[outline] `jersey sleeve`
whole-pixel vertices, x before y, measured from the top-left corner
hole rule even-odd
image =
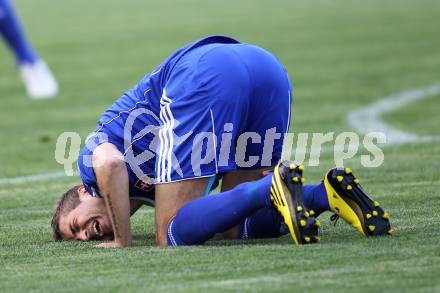
[[[87,140],[86,144],[81,151],[78,158],[78,168],[83,184],[85,188],[89,194],[95,197],[100,197],[100,194],[97,182],[96,176],[93,169],[92,158],[93,152],[96,148],[98,146],[104,143],[109,142],[108,136],[103,132],[95,132],[92,137]]]

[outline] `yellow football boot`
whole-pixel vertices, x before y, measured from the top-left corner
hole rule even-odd
[[[359,179],[355,178],[350,168],[334,168],[329,171],[325,177],[324,181],[330,208],[333,212],[355,228],[361,235],[365,236],[390,235],[394,233],[389,222],[390,215],[383,210],[377,201],[372,200],[361,187]]]
[[[278,164],[274,169],[271,188],[271,201],[282,217],[285,223],[288,228],[293,241],[296,244],[307,244],[317,242],[321,239],[318,236],[318,230],[320,223],[314,217],[314,211],[311,210],[307,211],[303,202],[303,198],[302,185],[304,181],[302,175],[304,168],[302,165],[298,166],[289,161],[285,161]]]

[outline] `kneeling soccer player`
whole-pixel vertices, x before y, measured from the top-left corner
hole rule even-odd
[[[199,40],[178,50],[155,70],[113,104],[102,116],[95,131],[80,154],[78,164],[83,184],[72,188],[58,201],[52,223],[54,240],[75,239],[79,240],[108,239],[113,241],[100,244],[99,247],[123,247],[131,245],[130,217],[144,202],[155,207],[156,244],[173,246],[202,244],[219,232],[230,238],[253,238],[276,237],[289,233],[296,244],[305,244],[319,241],[318,230],[320,223],[315,217],[324,211],[331,210],[349,223],[364,236],[390,234],[389,215],[365,194],[350,169],[331,169],[321,184],[303,186],[303,167],[287,162],[280,162],[283,138],[290,122],[291,92],[290,83],[284,68],[272,54],[256,46],[242,43],[227,37],[213,36]],[[213,182],[222,177],[221,194],[202,196],[213,188]],[[249,140],[253,143],[243,149],[243,143]],[[243,151],[249,160],[244,160]]]

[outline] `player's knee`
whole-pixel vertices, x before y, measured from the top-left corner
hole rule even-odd
[[[179,232],[184,234],[191,231],[185,231],[185,229],[177,231],[176,226],[175,219],[177,218],[173,218],[170,222],[167,227],[166,240],[166,245],[173,247],[176,246],[180,246],[189,245],[183,241],[179,234]]]

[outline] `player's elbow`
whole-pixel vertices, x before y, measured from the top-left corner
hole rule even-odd
[[[94,169],[103,169],[111,171],[117,170],[125,167],[124,157],[114,146],[109,144],[105,144],[100,146],[96,148],[93,154],[93,165]]]
[[[99,178],[106,178],[110,180],[123,180],[123,178],[127,177],[127,169],[125,163],[122,158],[118,157],[120,156],[116,156],[114,157],[110,157],[106,158],[103,162],[101,160],[101,165],[99,166],[93,166],[96,176]],[[98,178],[98,182],[99,184],[99,180]],[[102,181],[101,184],[103,184]]]
[[[123,157],[116,155],[109,155],[103,156],[103,154],[94,154],[93,159],[93,167],[95,171],[95,172],[100,170],[104,172],[116,172],[125,168],[125,163],[123,159]]]
[[[122,158],[121,159],[118,155],[117,157],[113,157],[107,158],[104,164],[104,168],[108,170],[113,171],[119,170],[125,167],[125,163]]]

